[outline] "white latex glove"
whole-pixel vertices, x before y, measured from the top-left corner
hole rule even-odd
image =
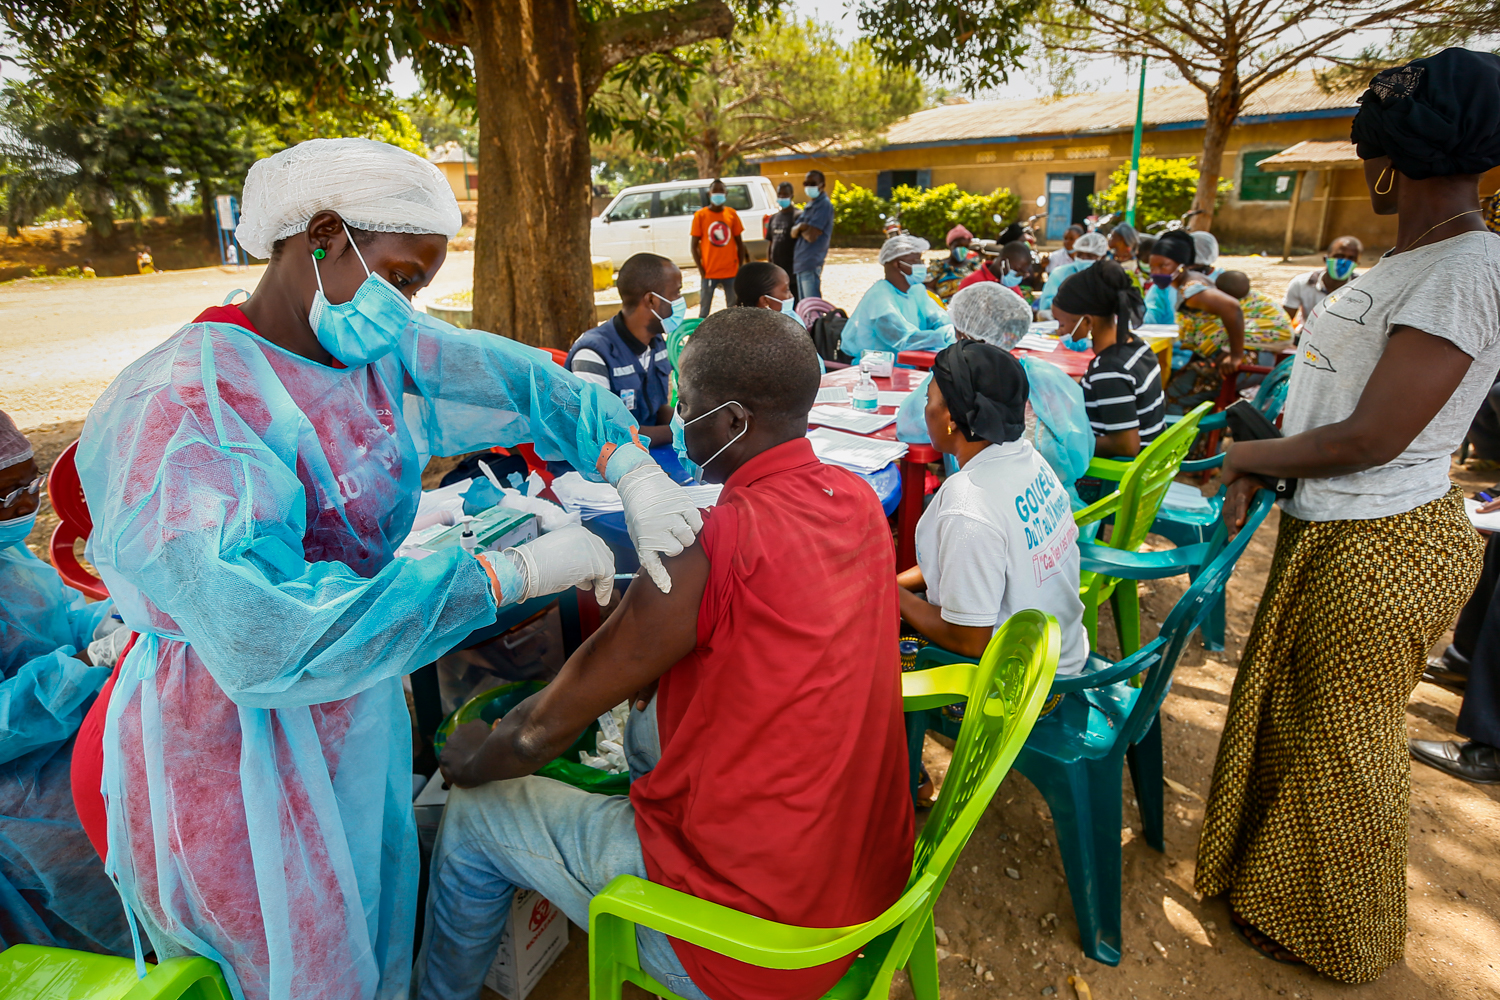
[[[119,627],[101,637],[90,642],[87,648],[90,660],[95,667],[113,668],[132,633],[129,628]]]
[[[623,506],[629,533],[641,565],[664,594],[671,591],[671,579],[661,561],[662,556],[675,556],[691,545],[702,526],[701,513],[680,485],[672,481],[655,462],[645,462],[627,473],[616,483]]]
[[[601,607],[609,602],[613,590],[614,564],[613,554],[600,538],[578,525],[568,525],[520,546],[480,555],[494,566],[502,559],[519,573],[524,586],[516,603],[536,597],[561,592],[571,586],[593,590]]]
[[[542,532],[549,533],[571,524],[581,526],[581,517],[576,513],[571,513],[559,505],[536,496],[523,495],[518,490],[506,488],[499,503],[500,507],[534,514],[537,519]]]

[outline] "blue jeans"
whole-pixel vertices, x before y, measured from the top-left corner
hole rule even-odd
[[[796,296],[798,301],[808,298],[821,297],[821,287],[820,280],[823,267],[820,265],[813,269],[795,272]]]
[[[474,1000],[497,951],[516,887],[532,888],[563,910],[572,922],[587,929],[589,902],[619,873],[647,878],[629,797],[594,795],[548,778],[529,776],[451,791],[432,857],[423,945],[414,974],[419,1000]],[[686,973],[665,934],[638,926],[635,935],[642,969],[686,1000],[708,1000]],[[632,712],[625,734],[625,749],[633,779],[653,768],[660,755],[654,700],[645,712]]]
[[[722,288],[726,307],[731,307],[737,304],[734,289],[734,278],[720,279],[708,279],[704,278],[700,290],[700,318],[705,318],[709,316],[715,289]]]

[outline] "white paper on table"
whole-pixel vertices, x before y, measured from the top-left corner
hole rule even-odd
[[[913,390],[878,390],[878,406],[883,407],[900,407]]]
[[[847,404],[850,399],[848,388],[841,386],[820,387],[815,400],[815,404]]]
[[[1135,328],[1134,332],[1143,339],[1149,340],[1172,339],[1177,339],[1179,335],[1177,324],[1145,324]]]
[[[819,459],[826,464],[838,465],[859,472],[874,473],[902,457],[907,451],[906,443],[868,438],[820,427],[809,431],[807,437]]]
[[[1043,352],[1050,352],[1056,350],[1061,338],[1034,332],[1030,332],[1022,337],[1015,345],[1013,349],[1028,350]]]
[[[1031,323],[1029,329],[1029,333],[1046,334],[1057,334],[1059,327],[1059,321],[1053,320],[1041,321]]]
[[[892,424],[896,419],[894,414],[882,414],[865,411],[857,411],[847,407],[815,405],[811,410],[808,418],[810,423],[839,429],[857,434],[870,434]]]
[[[1482,504],[1478,501],[1465,497],[1464,502],[1466,511],[1473,526],[1478,530],[1493,532],[1500,531],[1500,511],[1488,513],[1478,513],[1478,509]]]

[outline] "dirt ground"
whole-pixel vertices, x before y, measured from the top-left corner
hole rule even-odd
[[[1166,854],[1145,846],[1133,797],[1126,784],[1123,891],[1124,959],[1113,969],[1083,957],[1048,814],[1039,793],[1017,773],[1008,777],[956,868],[935,912],[949,942],[941,966],[943,997],[1075,996],[1067,977],[1081,976],[1095,1000],[1118,1000],[1138,996],[1379,1000],[1500,997],[1500,786],[1472,786],[1420,765],[1413,766],[1409,874],[1409,927],[1405,959],[1374,983],[1352,987],[1264,958],[1237,939],[1221,901],[1196,899],[1192,891],[1194,856],[1217,743],[1240,655],[1269,567],[1276,525],[1274,512],[1253,540],[1230,583],[1228,650],[1213,655],[1191,642],[1164,707],[1165,767],[1169,780]],[[196,311],[259,273],[207,270],[157,276],[62,283],[29,282],[0,286],[6,333],[0,344],[0,407],[24,418],[44,469],[78,433],[84,411],[118,368]],[[568,948],[532,994],[534,1000],[570,1000],[588,995],[586,933],[574,927]],[[1451,739],[1460,697],[1425,683],[1416,689],[1408,710],[1408,733],[1416,738]],[[872,251],[834,251],[824,275],[826,297],[851,304],[875,277]],[[1286,266],[1265,258],[1238,258],[1225,264],[1249,270],[1259,286],[1277,292],[1290,276],[1319,262],[1311,258]],[[1142,587],[1146,627],[1163,620],[1184,585],[1171,579]],[[473,258],[453,253],[432,296],[467,286]],[[1470,491],[1500,479],[1500,473],[1471,473],[1455,464],[1454,479]],[[55,521],[45,506],[30,542],[41,555]],[[946,748],[929,738],[928,769],[939,776],[946,765]],[[911,996],[899,977],[892,998]],[[51,313],[67,323],[40,323]]]

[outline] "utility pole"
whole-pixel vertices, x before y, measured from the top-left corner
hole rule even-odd
[[[1141,59],[1141,68],[1138,98],[1137,116],[1134,129],[1132,155],[1128,184],[1126,215],[1126,223],[1133,227],[1136,223],[1136,211],[1139,165],[1142,142],[1144,98],[1146,81],[1146,72],[1147,58],[1143,55]]]

